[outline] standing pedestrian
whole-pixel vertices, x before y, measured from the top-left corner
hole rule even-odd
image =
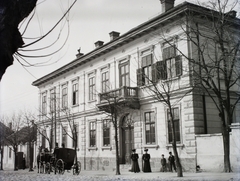
[[[169,160],[170,171],[172,172],[173,171],[172,168],[173,167],[176,173],[175,159],[175,158],[172,154],[172,152],[169,152],[169,156],[168,160]]]
[[[166,172],[167,170],[166,164],[167,164],[165,157],[164,159],[164,154],[162,154],[161,162],[162,168],[159,170],[162,172]]]
[[[132,164],[132,166],[131,171],[135,173],[141,172],[140,171],[139,164],[138,163],[138,159],[139,157],[137,153],[136,154],[136,149],[133,149],[132,152],[133,152],[131,156]]]
[[[145,155],[144,153],[142,157],[143,163],[143,172],[151,172],[150,159],[150,154],[146,153],[148,152],[148,149],[143,150],[145,151]]]
[[[23,155],[22,164],[23,169],[24,171],[26,167],[26,163],[25,154]]]

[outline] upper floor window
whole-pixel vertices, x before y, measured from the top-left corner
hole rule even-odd
[[[43,115],[47,114],[47,97],[48,96],[44,95],[42,97],[42,113]]]
[[[155,121],[154,112],[150,111],[152,112],[146,112],[144,113],[145,125],[145,132],[146,144],[155,144],[156,142],[155,127]]]
[[[77,105],[78,103],[79,92],[78,91],[78,83],[74,83],[72,86],[72,105]]]
[[[62,108],[66,108],[68,106],[68,102],[67,91],[67,87],[63,87],[62,90]]]
[[[157,62],[156,66],[157,74],[157,78],[162,80],[169,79],[179,76],[182,74],[182,65],[181,56],[176,54],[176,46],[174,45],[172,46],[170,46],[163,49],[162,54],[163,60],[158,62]]]
[[[141,69],[140,67],[137,71],[137,85],[140,86],[147,85],[151,83],[152,83],[153,79],[153,53],[152,55],[153,50],[153,46],[152,46],[140,52],[141,60]]]
[[[51,90],[50,93],[50,108],[51,112],[54,112],[56,109],[56,95],[55,90]]]
[[[103,146],[109,146],[110,144],[110,120],[106,120],[108,119],[104,120],[103,121]]]
[[[91,101],[95,99],[95,90],[96,86],[95,77],[93,76],[94,77],[90,77],[89,80],[89,101]]]
[[[122,63],[120,63],[119,68],[119,81],[120,79],[119,83],[119,87],[126,86],[130,86],[130,82],[129,67],[129,61]]]
[[[101,76],[102,74],[101,79],[102,89],[102,93],[109,91],[109,73],[107,70],[106,72],[102,72]]]
[[[173,120],[174,127],[175,131],[176,142],[180,142],[180,121],[179,112],[179,108],[172,108]],[[172,143],[173,139],[172,132],[173,134],[172,129],[170,119],[171,118],[169,109],[167,112],[168,126],[168,139],[169,143]]]
[[[90,135],[89,134],[90,140],[90,147],[95,147],[96,145],[96,122],[94,121],[95,122],[90,122],[90,127],[89,131]]]

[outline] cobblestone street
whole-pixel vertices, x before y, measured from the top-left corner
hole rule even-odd
[[[77,180],[92,181],[110,181],[119,180],[117,181],[125,180],[123,181],[132,180],[150,180],[169,181],[173,180],[192,181],[240,181],[240,173],[205,173],[207,172],[199,173],[183,173],[185,177],[179,178],[176,173],[168,173],[170,172],[162,173],[158,172],[148,173],[143,173],[121,172],[121,175],[116,176],[114,171],[82,171],[78,176],[66,171],[63,175],[56,175],[52,173],[50,174],[41,174],[36,172],[38,171],[30,172],[28,170],[24,170],[12,171],[8,170],[6,171],[0,171],[0,181],[57,181],[73,181]]]

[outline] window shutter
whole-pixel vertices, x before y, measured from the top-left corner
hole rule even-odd
[[[157,75],[157,68],[155,67],[157,67],[156,63],[154,64],[152,64],[152,82],[154,85],[157,81],[158,80]]]
[[[143,84],[143,73],[142,68],[138,69],[137,70],[137,86],[142,86]]]
[[[181,76],[182,74],[182,60],[180,59],[182,59],[180,55],[178,55],[177,57],[176,55],[175,62],[175,66],[176,70],[175,68],[176,72],[176,76]]]
[[[166,65],[166,61],[158,61],[157,64],[156,68],[157,72],[157,78],[162,80],[166,80],[167,78],[167,72]]]

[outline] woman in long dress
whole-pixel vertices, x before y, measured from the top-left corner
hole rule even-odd
[[[148,152],[148,149],[143,150],[145,151],[145,155],[144,153],[142,157],[143,163],[143,172],[151,172],[150,159],[150,154],[146,153]]]
[[[132,152],[133,152],[131,156],[132,163],[132,167],[131,171],[135,173],[141,172],[140,171],[139,164],[138,163],[138,159],[139,157],[137,153],[136,154],[136,149],[133,149]]]

